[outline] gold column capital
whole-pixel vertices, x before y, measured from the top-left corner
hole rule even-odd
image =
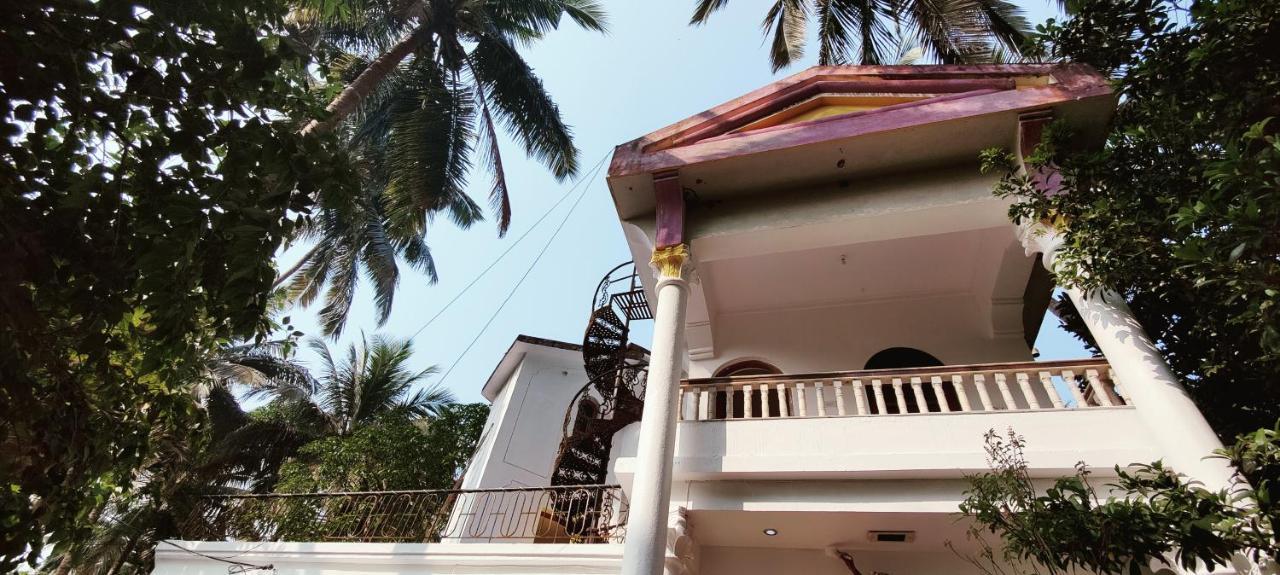
[[[658,276],[659,281],[664,278],[675,279],[685,279],[685,270],[689,263],[689,252],[687,244],[678,244],[670,246],[654,249],[650,262]]]

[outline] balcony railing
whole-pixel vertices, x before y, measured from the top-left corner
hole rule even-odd
[[[623,541],[629,508],[618,485],[589,485],[475,490],[442,490],[199,496],[190,502],[193,510],[179,527],[182,540],[284,541],[419,542],[461,541],[474,542],[509,540],[537,543],[602,543]]]
[[[681,386],[680,413],[682,420],[705,420],[902,415],[914,414],[1054,410],[1125,406],[1129,404],[1114,382],[1114,376],[1104,358],[1080,360],[987,364],[788,375],[753,375],[685,380]]]

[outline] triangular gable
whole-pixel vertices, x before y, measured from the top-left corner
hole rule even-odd
[[[610,169],[610,177],[654,173],[718,159],[770,151],[987,114],[1048,108],[1060,103],[1112,94],[1105,78],[1083,65],[949,65],[945,66],[848,66],[814,67],[618,147]]]

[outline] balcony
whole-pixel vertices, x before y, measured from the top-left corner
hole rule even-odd
[[[686,380],[681,386],[674,472],[675,480],[920,479],[955,479],[987,469],[983,438],[987,431],[1012,429],[1027,439],[1026,457],[1033,477],[1052,477],[1069,472],[1081,460],[1098,470],[1161,458],[1155,441],[1103,358],[1065,361],[1007,363],[786,375],[760,375]],[[627,486],[635,469],[636,425],[614,437],[615,476]]]
[[[990,364],[789,375],[759,375],[685,380],[681,387],[681,420],[710,420],[901,415],[935,413],[989,413],[997,411],[1033,411],[1127,406],[1126,401],[1117,390],[1114,377],[1104,359]]]
[[[415,543],[621,543],[625,534],[628,512],[626,499],[617,485],[588,485],[535,488],[515,488],[472,490],[425,490],[324,493],[219,495],[199,496],[190,500],[191,512],[179,527],[181,539],[192,541]]]

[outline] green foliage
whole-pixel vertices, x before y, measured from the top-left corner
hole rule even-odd
[[[419,489],[450,489],[475,449],[489,408],[483,404],[445,406],[436,417],[426,420],[417,420],[400,413],[390,413],[348,435],[327,437],[308,444],[301,449],[297,458],[282,466],[277,492],[290,493]]]
[[[996,192],[1017,200],[1010,213],[1017,221],[1056,217],[1068,223],[1059,261],[1069,269],[1059,280],[1088,290],[1107,285],[1124,294],[1214,427],[1225,438],[1272,424],[1280,415],[1280,226],[1280,145],[1275,118],[1280,110],[1280,3],[1275,0],[1194,1],[1188,9],[1156,0],[1081,0],[1069,3],[1074,15],[1064,22],[1051,21],[1038,29],[1038,51],[1043,57],[1088,63],[1112,76],[1121,99],[1103,148],[1082,150],[1073,136],[1053,129],[1035,160],[1060,167],[1068,193],[1048,197],[1028,180],[1009,173]],[[1088,341],[1083,325],[1064,299],[1066,327]]]
[[[1215,454],[1229,460],[1238,470],[1231,489],[1213,493],[1165,468],[1160,462],[1115,469],[1118,478],[1104,501],[1089,481],[1090,470],[1079,464],[1075,475],[1058,479],[1047,489],[1038,489],[1029,476],[1023,455],[1024,441],[1011,430],[1005,439],[991,430],[986,437],[991,472],[969,478],[970,486],[960,510],[975,521],[969,536],[983,542],[984,532],[997,535],[1003,548],[998,552],[987,546],[981,558],[968,558],[985,572],[1004,572],[1003,564],[1024,572],[1070,573],[1074,570],[1096,573],[1137,575],[1144,568],[1155,564],[1170,565],[1169,556],[1183,569],[1195,570],[1197,565],[1213,567],[1228,566],[1235,555],[1242,552],[1255,561],[1280,557],[1280,540],[1275,529],[1280,519],[1271,493],[1280,477],[1280,426],[1240,437],[1234,445]]]
[[[210,352],[229,340],[252,339],[267,331],[266,307],[274,274],[271,258],[317,197],[342,193],[346,164],[331,141],[296,134],[297,124],[320,111],[309,90],[311,57],[281,35],[287,8],[280,0],[150,1],[16,0],[0,11],[0,54],[0,234],[0,481],[0,571],[37,558],[47,537],[57,544],[86,534],[89,514],[117,490],[128,490],[152,446],[154,428],[192,429],[199,421],[189,392]]]

